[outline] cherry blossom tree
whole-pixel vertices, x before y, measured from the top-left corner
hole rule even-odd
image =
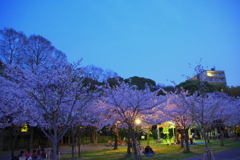
[[[229,120],[232,115],[234,115],[233,111],[237,111],[233,108],[235,108],[234,98],[233,97],[229,97],[226,93],[216,92],[214,94],[216,98],[214,99],[218,100],[218,107],[216,112],[215,113],[215,122],[219,122],[216,124],[220,124],[220,126],[216,126],[219,127],[220,135],[220,145],[223,146],[224,146],[224,135],[223,130],[220,129],[221,126],[224,127],[226,126],[225,123],[226,122]]]
[[[0,77],[0,104],[0,134],[1,142],[0,146],[2,147],[3,145],[3,141],[2,141],[4,137],[6,132],[8,132],[8,135],[12,133],[14,138],[12,139],[11,140],[11,151],[12,151],[11,155],[14,156],[14,150],[17,138],[17,136],[20,130],[22,125],[26,122],[28,122],[28,117],[25,116],[24,113],[19,110],[19,109],[23,104],[24,106],[24,100],[18,99],[20,98],[14,95],[16,94],[12,94],[17,90],[13,89],[16,87],[15,83],[12,83],[7,80],[6,81],[6,77]]]
[[[194,125],[200,130],[205,141],[206,149],[208,149],[207,135],[206,133],[213,123],[218,120],[222,120],[223,118],[219,116],[221,111],[222,113],[226,111],[225,105],[229,102],[225,94],[222,94],[218,92],[202,94],[200,95],[196,92],[191,96],[190,96],[186,102],[189,108],[189,112],[194,122]]]
[[[76,63],[70,64],[64,62],[62,63],[58,61],[52,61],[52,63],[46,65],[42,64],[38,66],[36,66],[29,70],[23,69],[19,67],[15,67],[9,66],[6,72],[9,78],[16,82],[16,85],[14,89],[18,91],[17,95],[20,96],[28,102],[28,103],[22,106],[21,111],[27,114],[25,115],[31,119],[30,124],[32,125],[39,126],[46,136],[52,141],[53,145],[53,159],[56,160],[57,148],[57,143],[71,126],[76,119],[85,109],[89,105],[87,105],[93,98],[93,94],[89,91],[87,86],[82,83],[84,78],[85,77],[81,77],[82,71],[79,67],[81,61]]]
[[[122,120],[122,119],[118,113],[113,112],[113,110],[106,107],[106,103],[101,100],[101,97],[100,99],[96,99],[96,106],[97,110],[95,109],[97,113],[98,117],[98,121],[101,122],[101,127],[105,127],[104,126],[108,128],[113,132],[114,136],[114,142],[113,149],[116,150],[118,149],[119,137],[119,130],[122,129],[128,128],[128,126],[120,120]],[[130,136],[129,134],[128,139]]]
[[[70,128],[72,141],[72,146],[71,144],[72,150],[72,159],[74,159],[75,149],[74,149],[77,144],[78,148],[78,154],[79,158],[81,155],[81,151],[80,146],[81,148],[81,143],[79,140],[76,145],[76,141],[77,137],[80,141],[81,137],[81,132],[87,127],[91,127],[92,129],[92,138],[94,142],[94,144],[96,144],[98,139],[96,138],[98,137],[97,132],[98,130],[103,129],[101,128],[108,125],[103,122],[105,122],[107,118],[105,116],[107,115],[103,112],[106,110],[99,106],[96,107],[95,101],[96,103],[96,95],[93,97],[95,98],[88,102],[88,103],[84,110],[79,110],[79,114],[76,115],[76,119],[72,124]],[[97,92],[93,94],[98,94],[98,92]]]
[[[224,126],[225,125],[232,128],[232,133],[233,131],[236,140],[238,140],[238,137],[236,132],[237,126],[240,126],[240,118],[239,120],[240,114],[240,99],[234,98],[233,97],[230,103],[231,103],[231,108],[226,109],[230,112],[228,117],[226,121],[224,122]],[[228,105],[229,107],[229,104]]]
[[[185,140],[186,147],[186,151],[190,151],[188,143],[188,130],[193,124],[194,123],[191,116],[190,117],[189,108],[186,102],[188,100],[189,92],[183,89],[178,93],[178,91],[172,92],[165,92],[166,96],[168,97],[167,104],[165,108],[164,112],[176,125],[181,131],[185,131],[184,132],[185,136],[184,140]],[[182,133],[181,140],[181,145],[183,148],[183,143],[182,139],[183,135],[183,132]]]
[[[9,89],[13,87],[14,84],[8,83],[4,77],[0,77],[0,84],[1,82],[0,90],[1,94],[0,95],[0,107],[1,105],[0,111],[1,109],[0,116],[0,128],[3,128],[8,127],[15,123],[19,125],[24,124],[20,121],[17,121],[18,117],[21,113],[19,112],[18,107],[17,107],[19,103],[16,99],[18,98],[12,94],[13,91]]]
[[[226,108],[228,102],[230,102],[228,97],[224,94],[218,92],[210,93],[208,92],[212,92],[214,91],[214,87],[209,85],[206,78],[206,81],[195,81],[197,80],[186,81],[186,82],[190,83],[185,86],[188,87],[192,84],[192,86],[196,87],[196,89],[188,99],[189,100],[185,100],[186,103],[189,107],[190,115],[189,115],[193,120],[195,124],[201,132],[206,144],[206,150],[208,149],[207,140],[208,139],[207,132],[212,126],[215,122],[221,122],[226,121],[227,117],[228,116],[224,116],[229,114]],[[194,69],[194,76],[195,76],[201,73],[204,69],[202,65],[201,64],[201,59],[197,64]],[[190,78],[189,76],[188,79]]]
[[[148,86],[143,90],[137,90],[136,86],[132,86],[127,83],[123,82],[119,82],[119,85],[114,86],[113,89],[110,85],[106,85],[104,89],[104,94],[101,98],[101,105],[103,105],[114,114],[117,114],[120,121],[121,122],[125,124],[130,128],[132,135],[133,145],[133,149],[136,151],[136,142],[134,132],[135,123],[134,123],[137,118],[141,118],[143,120],[148,120],[152,123],[157,121],[161,123],[160,114],[163,112],[158,112],[158,111],[160,107],[159,106],[167,99],[164,97],[158,97],[157,95],[159,91],[151,92],[149,87]],[[159,116],[155,116],[155,119],[149,119],[146,117],[153,115],[154,113],[155,115],[159,114]],[[135,159],[139,159],[139,155],[135,152]]]

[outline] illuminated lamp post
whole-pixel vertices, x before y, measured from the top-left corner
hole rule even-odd
[[[140,127],[141,121],[140,119],[136,119],[135,122],[136,125]],[[138,128],[138,132],[139,144],[140,146],[140,140],[139,136],[140,134],[140,130]]]
[[[136,119],[135,122],[135,124],[140,125],[141,124],[141,120],[140,119]]]

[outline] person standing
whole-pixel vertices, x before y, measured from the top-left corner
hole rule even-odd
[[[189,137],[190,141],[190,144],[193,144],[193,134],[191,133]]]
[[[130,150],[131,153],[132,151],[132,141],[131,138],[128,142],[128,147]]]

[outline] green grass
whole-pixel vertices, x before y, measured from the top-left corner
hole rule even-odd
[[[205,154],[204,153],[205,144],[193,145],[190,146],[190,152],[185,152],[183,148],[182,148],[178,145],[168,145],[159,143],[157,144],[152,141],[153,142],[149,144],[157,154],[152,156],[142,156],[143,160],[147,159],[148,160],[156,160],[160,159],[163,160],[165,159],[170,160],[174,160],[186,158],[201,155]],[[94,150],[84,151],[82,154],[82,158],[80,159],[93,160],[133,160],[134,156],[130,154],[126,154],[127,148],[126,146],[122,146],[117,150],[113,150],[113,148],[111,147],[107,147],[104,148],[104,144],[97,144],[96,146],[92,144],[86,146],[93,148],[96,147],[103,147],[104,149],[99,150]],[[225,146],[220,146],[220,141],[218,140],[213,140],[215,141],[210,141],[209,147],[213,148],[213,152],[215,152],[232,148],[240,147],[240,143],[239,141],[229,140],[225,140],[224,142]],[[65,154],[61,156],[61,160],[69,160],[71,156],[70,154]],[[145,146],[146,145],[146,141],[141,141],[141,145]],[[197,140],[193,142],[198,142],[203,143],[203,140]]]

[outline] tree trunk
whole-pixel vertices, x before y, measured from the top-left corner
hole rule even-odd
[[[150,133],[150,129],[147,129],[147,146],[149,146],[149,139]]]
[[[115,141],[114,146],[114,150],[117,150],[118,148],[118,143],[119,139],[118,128],[116,128],[116,132],[115,130],[114,135]]]
[[[78,146],[78,156],[80,159],[81,155],[81,131],[78,132],[80,132],[78,136],[78,144],[77,142]]]
[[[205,143],[205,150],[208,150],[208,144],[206,138],[206,133],[204,129],[202,129],[202,135],[204,139]]]
[[[207,137],[207,142],[210,143],[210,137],[211,135],[209,137],[209,132],[208,131],[207,135],[206,139]],[[211,131],[210,133],[211,134]]]
[[[180,141],[179,136],[182,135],[178,132],[176,132],[176,144],[180,144]]]
[[[68,142],[66,143],[70,145],[71,143],[71,136],[68,136],[68,140],[67,138]]]
[[[53,145],[52,152],[52,160],[57,160],[58,148],[58,127],[56,121],[56,119],[54,119],[55,123],[53,125],[54,129],[53,127],[53,134],[52,141]]]
[[[181,128],[181,130],[180,137],[181,135],[180,142],[181,145],[180,146],[182,149],[184,147],[183,142],[184,141],[183,136],[183,130]]]
[[[128,128],[128,140],[127,144],[128,142],[127,153],[130,154],[131,152],[131,147],[130,146],[131,142],[130,138],[131,140],[131,130],[129,126]]]
[[[224,146],[224,134],[222,130],[220,132],[220,142],[221,140],[220,146]]]
[[[34,131],[34,127],[29,126],[30,134],[29,146],[29,150],[31,148],[33,148],[33,143]]]
[[[95,127],[91,127],[91,139],[93,143],[93,144],[97,144],[98,138],[97,131]]]
[[[218,131],[217,127],[214,128],[215,138],[218,139]]]
[[[140,160],[140,155],[138,155],[136,144],[135,133],[134,132],[134,128],[131,127],[132,135],[133,145],[132,146],[134,151],[135,159],[136,160]]]
[[[14,155],[14,151],[16,146],[16,142],[18,134],[19,128],[17,127],[16,129],[13,125],[12,128],[13,126],[12,130],[13,138],[12,136],[13,140],[12,138],[11,152],[11,156],[13,157]],[[14,131],[15,129],[15,133]]]
[[[71,145],[72,149],[72,160],[74,160],[74,148],[75,146],[74,141],[75,143],[74,135],[74,131],[73,126],[71,132],[72,141]]]
[[[1,129],[0,130],[0,152],[4,151],[3,150],[3,148],[4,136],[5,128]]]
[[[54,143],[53,141],[52,155],[52,160],[57,160],[58,151],[57,147],[58,147],[56,140]]]
[[[53,135],[54,133],[53,138],[53,143],[52,156],[52,160],[57,160],[58,148],[57,149],[58,145],[57,135],[58,137],[57,132],[57,128],[55,125],[54,129],[53,133],[54,131]]]
[[[232,138],[231,130],[230,127],[227,127],[228,137],[231,138]]]
[[[190,151],[189,147],[188,138],[189,140],[188,135],[188,129],[184,129],[185,133],[185,144],[186,148],[185,151]]]
[[[238,141],[239,140],[237,134],[237,127],[235,127],[237,126],[233,127],[234,131],[234,136],[236,141]]]

